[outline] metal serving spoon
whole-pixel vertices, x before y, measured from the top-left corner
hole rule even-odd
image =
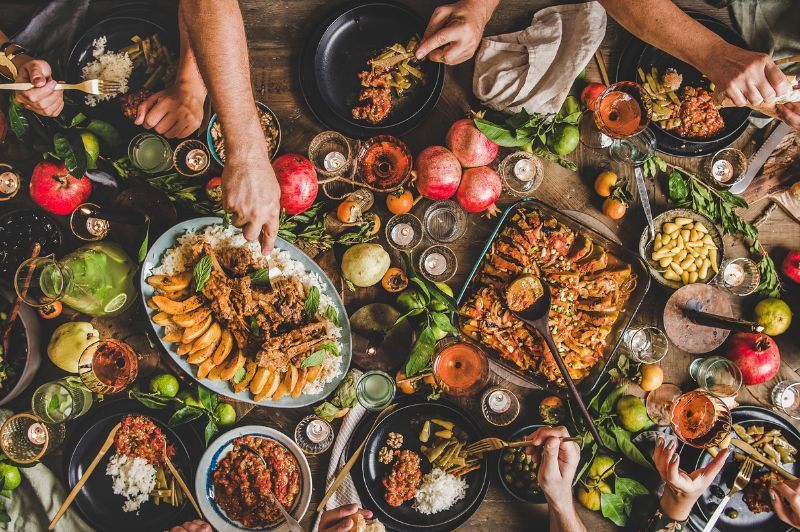
[[[527,325],[539,332],[544,339],[566,383],[571,396],[578,405],[582,415],[595,441],[600,449],[606,448],[596,426],[573,381],[553,339],[550,331],[548,319],[551,306],[551,293],[548,285],[545,280],[531,274],[525,274],[512,281],[506,289],[506,305],[513,314]],[[535,300],[525,308],[517,308],[513,302],[509,303],[509,290],[515,286],[527,288],[527,286],[534,287],[538,281],[541,287],[541,292]]]
[[[656,232],[648,193],[646,187],[643,173],[641,167],[638,166],[634,168],[634,172],[639,198],[647,221],[649,234],[648,240],[644,247],[644,256],[642,257],[652,269],[659,272],[663,272],[667,269],[661,267],[660,264],[651,259]]]
[[[270,490],[268,493],[281,512],[289,528],[290,532],[304,532],[302,527],[300,525],[286,510]],[[258,457],[266,470],[268,470],[267,462],[259,452],[248,445],[239,443],[239,447],[250,452]]]

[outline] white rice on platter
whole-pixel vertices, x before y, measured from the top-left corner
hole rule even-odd
[[[94,60],[85,65],[80,72],[84,80],[99,79],[106,81],[115,81],[120,83],[119,91],[111,93],[105,93],[98,95],[86,94],[85,99],[86,104],[91,107],[95,107],[99,102],[113,98],[128,91],[128,82],[133,70],[133,62],[127,53],[106,51],[107,37],[102,36],[92,41],[93,48],[92,53]]]
[[[179,237],[175,246],[167,250],[162,257],[159,265],[153,269],[152,274],[171,275],[187,270],[192,266],[189,262],[191,258],[190,250],[192,245],[202,239],[206,240],[216,251],[231,248],[244,248],[249,250],[258,268],[270,268],[270,279],[276,279],[282,276],[299,278],[307,293],[313,285],[320,291],[319,319],[325,322],[328,333],[335,338],[337,347],[342,351],[341,338],[341,329],[321,314],[329,305],[333,306],[333,300],[326,291],[325,285],[318,274],[307,271],[302,262],[292,259],[289,252],[275,248],[268,257],[262,256],[259,242],[248,242],[243,236],[240,230],[232,226],[225,228],[220,224],[205,227],[198,231],[190,231]],[[325,384],[332,381],[341,374],[342,357],[328,353],[319,378],[312,382],[307,383],[303,389],[303,394],[316,394],[321,392]]]
[[[465,497],[468,486],[467,481],[446,472],[439,468],[434,468],[431,472],[424,475],[421,483],[416,492],[413,507],[421,513],[426,515],[440,512],[449,509],[457,502]]]
[[[156,468],[141,457],[132,457],[114,454],[111,458],[106,469],[106,474],[112,477],[112,485],[113,493],[124,496],[126,500],[122,507],[125,512],[131,512],[138,511],[142,504],[149,499],[149,495],[156,485]]]

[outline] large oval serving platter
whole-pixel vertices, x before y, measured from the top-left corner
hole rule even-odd
[[[289,530],[288,525],[282,520],[266,529],[244,528],[242,524],[229,518],[214,500],[213,474],[216,470],[219,462],[233,449],[233,439],[246,436],[254,436],[273,440],[285,447],[296,459],[300,472],[300,490],[291,508],[286,509],[298,522],[302,520],[309,506],[313,490],[311,470],[305,455],[290,437],[272,428],[261,426],[251,425],[236,428],[221,435],[210,445],[200,460],[195,479],[195,490],[198,504],[206,519],[215,529],[225,532],[263,530],[274,532],[285,532]]]
[[[213,381],[204,378],[198,382],[215,392],[229,398],[263,406],[278,408],[294,408],[306,406],[322,400],[334,391],[345,375],[350,365],[352,350],[350,327],[346,310],[334,286],[325,273],[313,260],[292,244],[281,238],[277,238],[275,247],[288,252],[291,258],[302,263],[307,270],[315,274],[323,281],[322,291],[330,297],[337,312],[341,328],[341,373],[333,380],[325,384],[321,392],[316,394],[303,394],[296,398],[287,395],[278,401],[266,400],[262,402],[254,402],[248,389],[238,394],[232,391],[228,382],[219,380]],[[143,304],[152,326],[162,345],[179,367],[196,380],[196,367],[188,363],[186,359],[177,354],[172,344],[164,342],[161,338],[164,328],[152,322],[152,318],[157,312],[147,306],[146,302],[154,294],[154,290],[145,280],[159,264],[164,253],[176,244],[178,238],[186,233],[199,231],[208,226],[222,223],[222,219],[215,217],[202,217],[180,222],[159,237],[148,252],[141,269],[140,286]]]

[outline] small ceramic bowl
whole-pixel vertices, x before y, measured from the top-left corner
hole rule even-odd
[[[40,345],[40,331],[38,318],[34,310],[30,307],[23,304],[20,307],[18,316],[22,323],[25,333],[27,341],[27,358],[21,374],[18,380],[8,393],[0,399],[0,406],[4,405],[11,401],[21,394],[31,383],[40,365],[41,360]],[[14,293],[10,290],[4,287],[0,287],[0,297],[10,304],[14,302]]]
[[[531,496],[523,493],[517,488],[507,482],[505,478],[506,473],[505,468],[507,464],[503,458],[506,452],[501,450],[498,454],[498,460],[497,471],[500,483],[504,490],[515,499],[522,502],[531,503],[545,503],[545,498],[544,494],[541,490]],[[547,426],[542,424],[533,424],[519,429],[512,434],[508,441],[517,441],[534,432],[538,429]],[[516,464],[512,463],[510,467],[516,467]]]
[[[671,222],[676,218],[687,218],[703,223],[717,248],[717,262],[718,267],[724,260],[724,243],[722,235],[716,225],[707,217],[690,209],[682,208],[676,208],[664,212],[654,218],[654,226],[657,234],[664,223]],[[664,278],[663,273],[649,257],[649,252],[646,248],[649,241],[649,228],[645,227],[639,241],[639,252],[648,267],[651,277],[663,286],[672,289],[682,288],[683,284],[679,281],[675,281]],[[718,274],[712,270],[713,274],[705,281],[697,281],[709,284],[713,283]]]
[[[261,102],[256,102],[259,108],[265,111],[271,115],[277,128],[277,137],[275,143],[270,151],[270,159],[273,159],[276,155],[280,146],[282,137],[282,131],[279,120],[273,111],[265,104]],[[217,115],[215,112],[211,117],[207,126],[206,141],[210,152],[213,158],[219,165],[224,166],[224,163],[215,148],[211,131],[213,126],[217,121]]]

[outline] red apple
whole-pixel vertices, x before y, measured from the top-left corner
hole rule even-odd
[[[736,364],[742,374],[744,385],[756,385],[767,381],[776,375],[780,367],[780,354],[777,346],[772,338],[764,334],[742,333],[734,333],[729,337],[725,346],[725,356]]]
[[[63,162],[59,161],[42,161],[34,167],[30,182],[30,193],[31,199],[48,212],[58,215],[68,215],[79,205],[87,201],[91,193],[92,186],[90,181],[86,176],[76,178],[70,174]]]
[[[794,282],[800,284],[800,250],[790,250],[782,262],[781,266],[781,270],[783,274]]]
[[[601,83],[592,82],[587,84],[581,93],[581,101],[586,108],[590,110],[593,110],[594,103],[597,97],[602,91],[606,89],[605,85]]]
[[[295,153],[287,153],[275,159],[272,164],[281,190],[280,204],[287,214],[292,215],[304,212],[313,204],[318,192],[318,181],[316,172],[311,162],[302,155]]]

